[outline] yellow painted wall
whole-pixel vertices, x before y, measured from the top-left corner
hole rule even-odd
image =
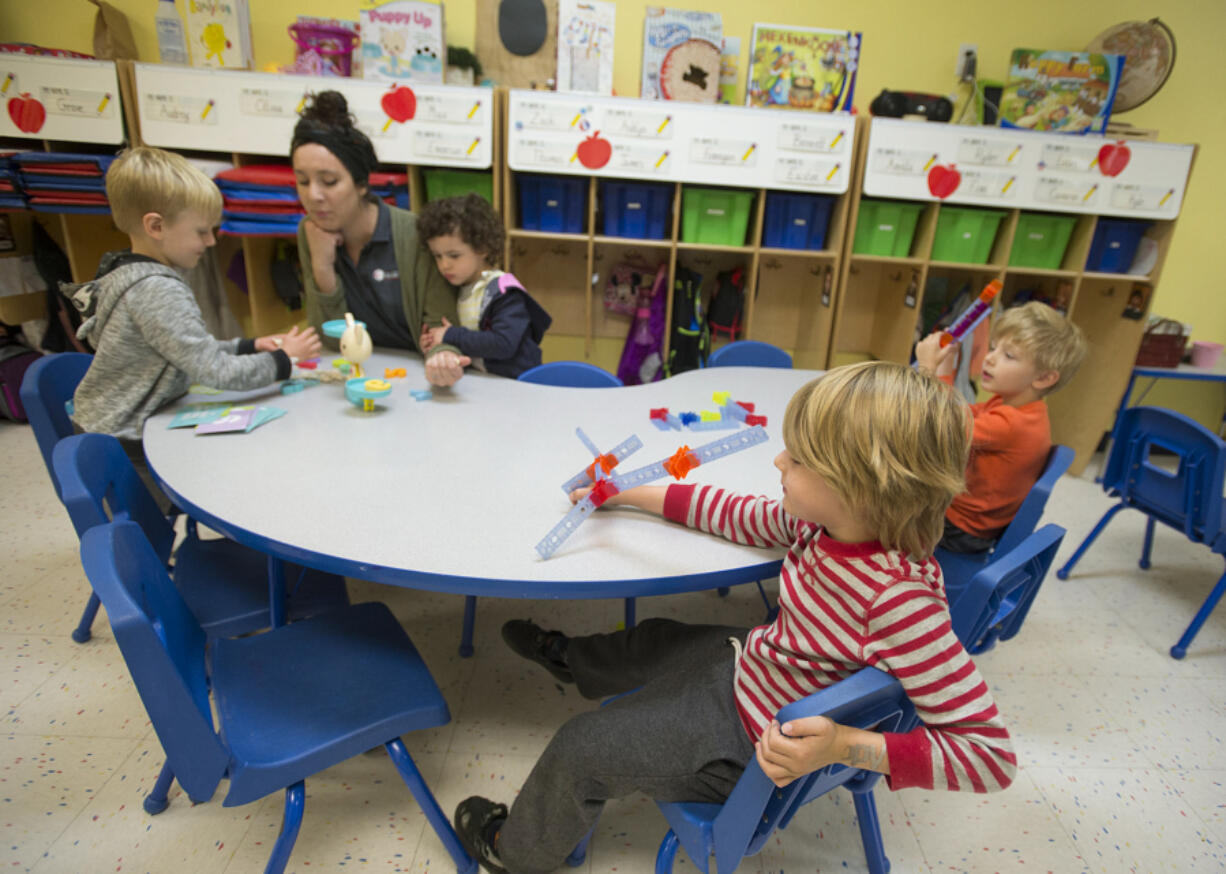
[[[1163,141],[1200,143],[1201,150],[1153,311],[1194,325],[1194,338],[1226,342],[1226,295],[1221,278],[1226,271],[1226,253],[1219,216],[1226,201],[1226,63],[1223,58],[1222,35],[1226,33],[1226,3],[1221,0],[1081,0],[1033,0],[1025,4],[968,3],[952,0],[906,3],[897,0],[862,0],[855,4],[816,4],[809,0],[759,0],[752,2],[674,0],[673,6],[722,12],[726,34],[740,36],[746,52],[754,21],[858,29],[865,35],[856,104],[863,112],[882,87],[946,93],[954,87],[953,69],[960,42],[978,44],[981,76],[1002,79],[1013,47],[1081,49],[1101,30],[1120,21],[1146,19],[1159,11],[1178,39],[1178,60],[1165,88],[1153,101],[1120,118],[1140,127],[1159,129]],[[90,52],[94,7],[83,0],[0,0],[0,41],[22,41]],[[256,65],[290,62],[293,49],[284,28],[299,14],[357,18],[355,0],[250,0]],[[619,1],[614,84],[619,95],[638,94],[643,11],[647,3]],[[1217,422],[1226,392],[1219,387],[1157,391],[1150,399],[1176,404],[1206,422]],[[128,16],[143,59],[157,58],[153,21],[155,0],[110,0]],[[458,0],[445,5],[449,44],[472,47],[475,33],[475,2]]]

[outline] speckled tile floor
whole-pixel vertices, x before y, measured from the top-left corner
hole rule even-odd
[[[1152,571],[1137,569],[1142,519],[1118,517],[1067,583],[1050,576],[1020,636],[977,659],[1014,733],[1022,767],[1015,784],[1002,795],[984,796],[877,791],[886,848],[895,872],[1198,872],[1226,870],[1226,608],[1211,617],[1183,663],[1166,655],[1223,567],[1220,559],[1165,529],[1157,533]],[[24,872],[249,872],[262,870],[280,820],[280,795],[239,808],[224,808],[219,796],[194,808],[176,786],[168,811],[150,818],[140,806],[163,761],[160,749],[102,613],[89,643],[79,646],[68,638],[88,595],[71,525],[55,498],[29,428],[3,422],[0,432],[0,666],[4,749],[0,753],[0,869]],[[355,582],[353,600],[384,599],[407,627],[443,689],[454,716],[451,725],[405,738],[444,811],[474,792],[509,802],[551,734],[568,715],[592,705],[554,685],[543,671],[507,658],[497,632],[504,619],[526,615],[575,633],[612,628],[620,618],[620,603],[480,601],[475,658],[456,655],[463,599]],[[305,825],[290,862],[290,871],[452,871],[451,863],[385,755],[368,753],[309,780]],[[739,871],[775,874],[866,870],[849,797],[837,794],[814,802]],[[593,873],[648,874],[666,826],[651,802],[635,797],[608,806],[583,868]],[[755,589],[742,587],[723,600],[711,593],[639,601],[640,616],[668,615],[693,621],[754,622],[762,615]],[[1052,497],[1046,518],[1070,529],[1057,563],[1062,563],[1109,503],[1090,479],[1064,478]],[[676,870],[693,869],[681,853]]]

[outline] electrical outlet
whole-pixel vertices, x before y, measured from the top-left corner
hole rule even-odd
[[[959,48],[955,71],[955,75],[959,81],[972,81],[976,78],[977,66],[977,45],[963,43]]]

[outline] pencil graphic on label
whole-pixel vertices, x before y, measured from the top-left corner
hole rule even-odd
[[[7,93],[8,88],[14,80],[14,76],[12,73],[8,73],[4,81],[2,86],[0,86],[0,94]]]
[[[663,131],[671,121],[672,117],[671,115],[668,115],[660,125],[657,129],[657,134],[662,133]]]
[[[471,120],[481,105],[481,101],[477,100],[467,115],[467,119]]]
[[[215,103],[214,99],[209,99],[202,113],[201,118],[202,122],[205,119],[211,110]]]
[[[1007,192],[1012,185],[1016,179],[1016,176],[1012,176],[1004,185],[1001,190],[1002,195]]]
[[[742,157],[741,161],[746,161],[752,154],[756,149],[756,143],[752,143],[746,151]]]
[[[825,178],[827,182],[831,181],[838,172],[841,166],[841,163],[836,163],[833,168]]]
[[[1083,198],[1083,202],[1087,201],[1094,195],[1098,188],[1098,184],[1096,182],[1090,189]]]
[[[928,171],[932,165],[936,162],[938,158],[938,154],[934,153],[931,158],[927,161],[923,167],[923,171]]]
[[[480,137],[476,137],[466,151],[466,155],[471,155],[474,150],[480,142]]]
[[[296,108],[295,111],[296,114],[301,114],[307,100],[308,99],[307,94],[304,94]]]
[[[104,96],[97,108],[96,112],[99,113],[103,112],[106,107],[109,103],[112,95],[108,91]]]
[[[1098,163],[1098,157],[1096,156],[1090,163],[1088,169],[1093,169]]]
[[[840,131],[833,139],[830,144],[830,148],[834,149],[833,148],[840,142],[844,135],[844,131]]]
[[[660,168],[663,162],[667,159],[669,155],[669,151],[664,151],[660,157],[654,165],[656,169]]]
[[[1021,150],[1021,145],[1017,145],[1007,157],[1007,163],[1011,163]]]
[[[1165,193],[1158,203],[1159,207],[1163,206],[1169,198],[1173,196],[1175,192],[1175,188],[1171,188],[1166,194]]]
[[[572,120],[570,124],[571,127],[575,126],[580,120],[583,114],[583,110],[580,110]]]
[[[573,153],[569,160],[570,164],[577,160],[578,156],[577,152]]]

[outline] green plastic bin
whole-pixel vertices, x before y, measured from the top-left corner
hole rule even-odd
[[[899,257],[906,257],[910,254],[911,244],[919,216],[925,204],[909,202],[865,199],[861,201],[853,245],[853,254]]]
[[[1060,270],[1071,234],[1077,220],[1076,216],[1068,216],[1039,213],[1023,213],[1019,215],[1009,259],[1010,266]]]
[[[989,258],[998,227],[1005,216],[1005,211],[954,207],[941,205],[930,260],[937,261],[978,264],[986,264]]]
[[[682,242],[734,246],[745,246],[749,219],[754,193],[750,191],[685,187],[682,196]]]
[[[492,205],[493,201],[493,177],[491,172],[468,171],[437,168],[423,169],[427,202],[449,197],[462,196],[472,192],[480,195]]]

